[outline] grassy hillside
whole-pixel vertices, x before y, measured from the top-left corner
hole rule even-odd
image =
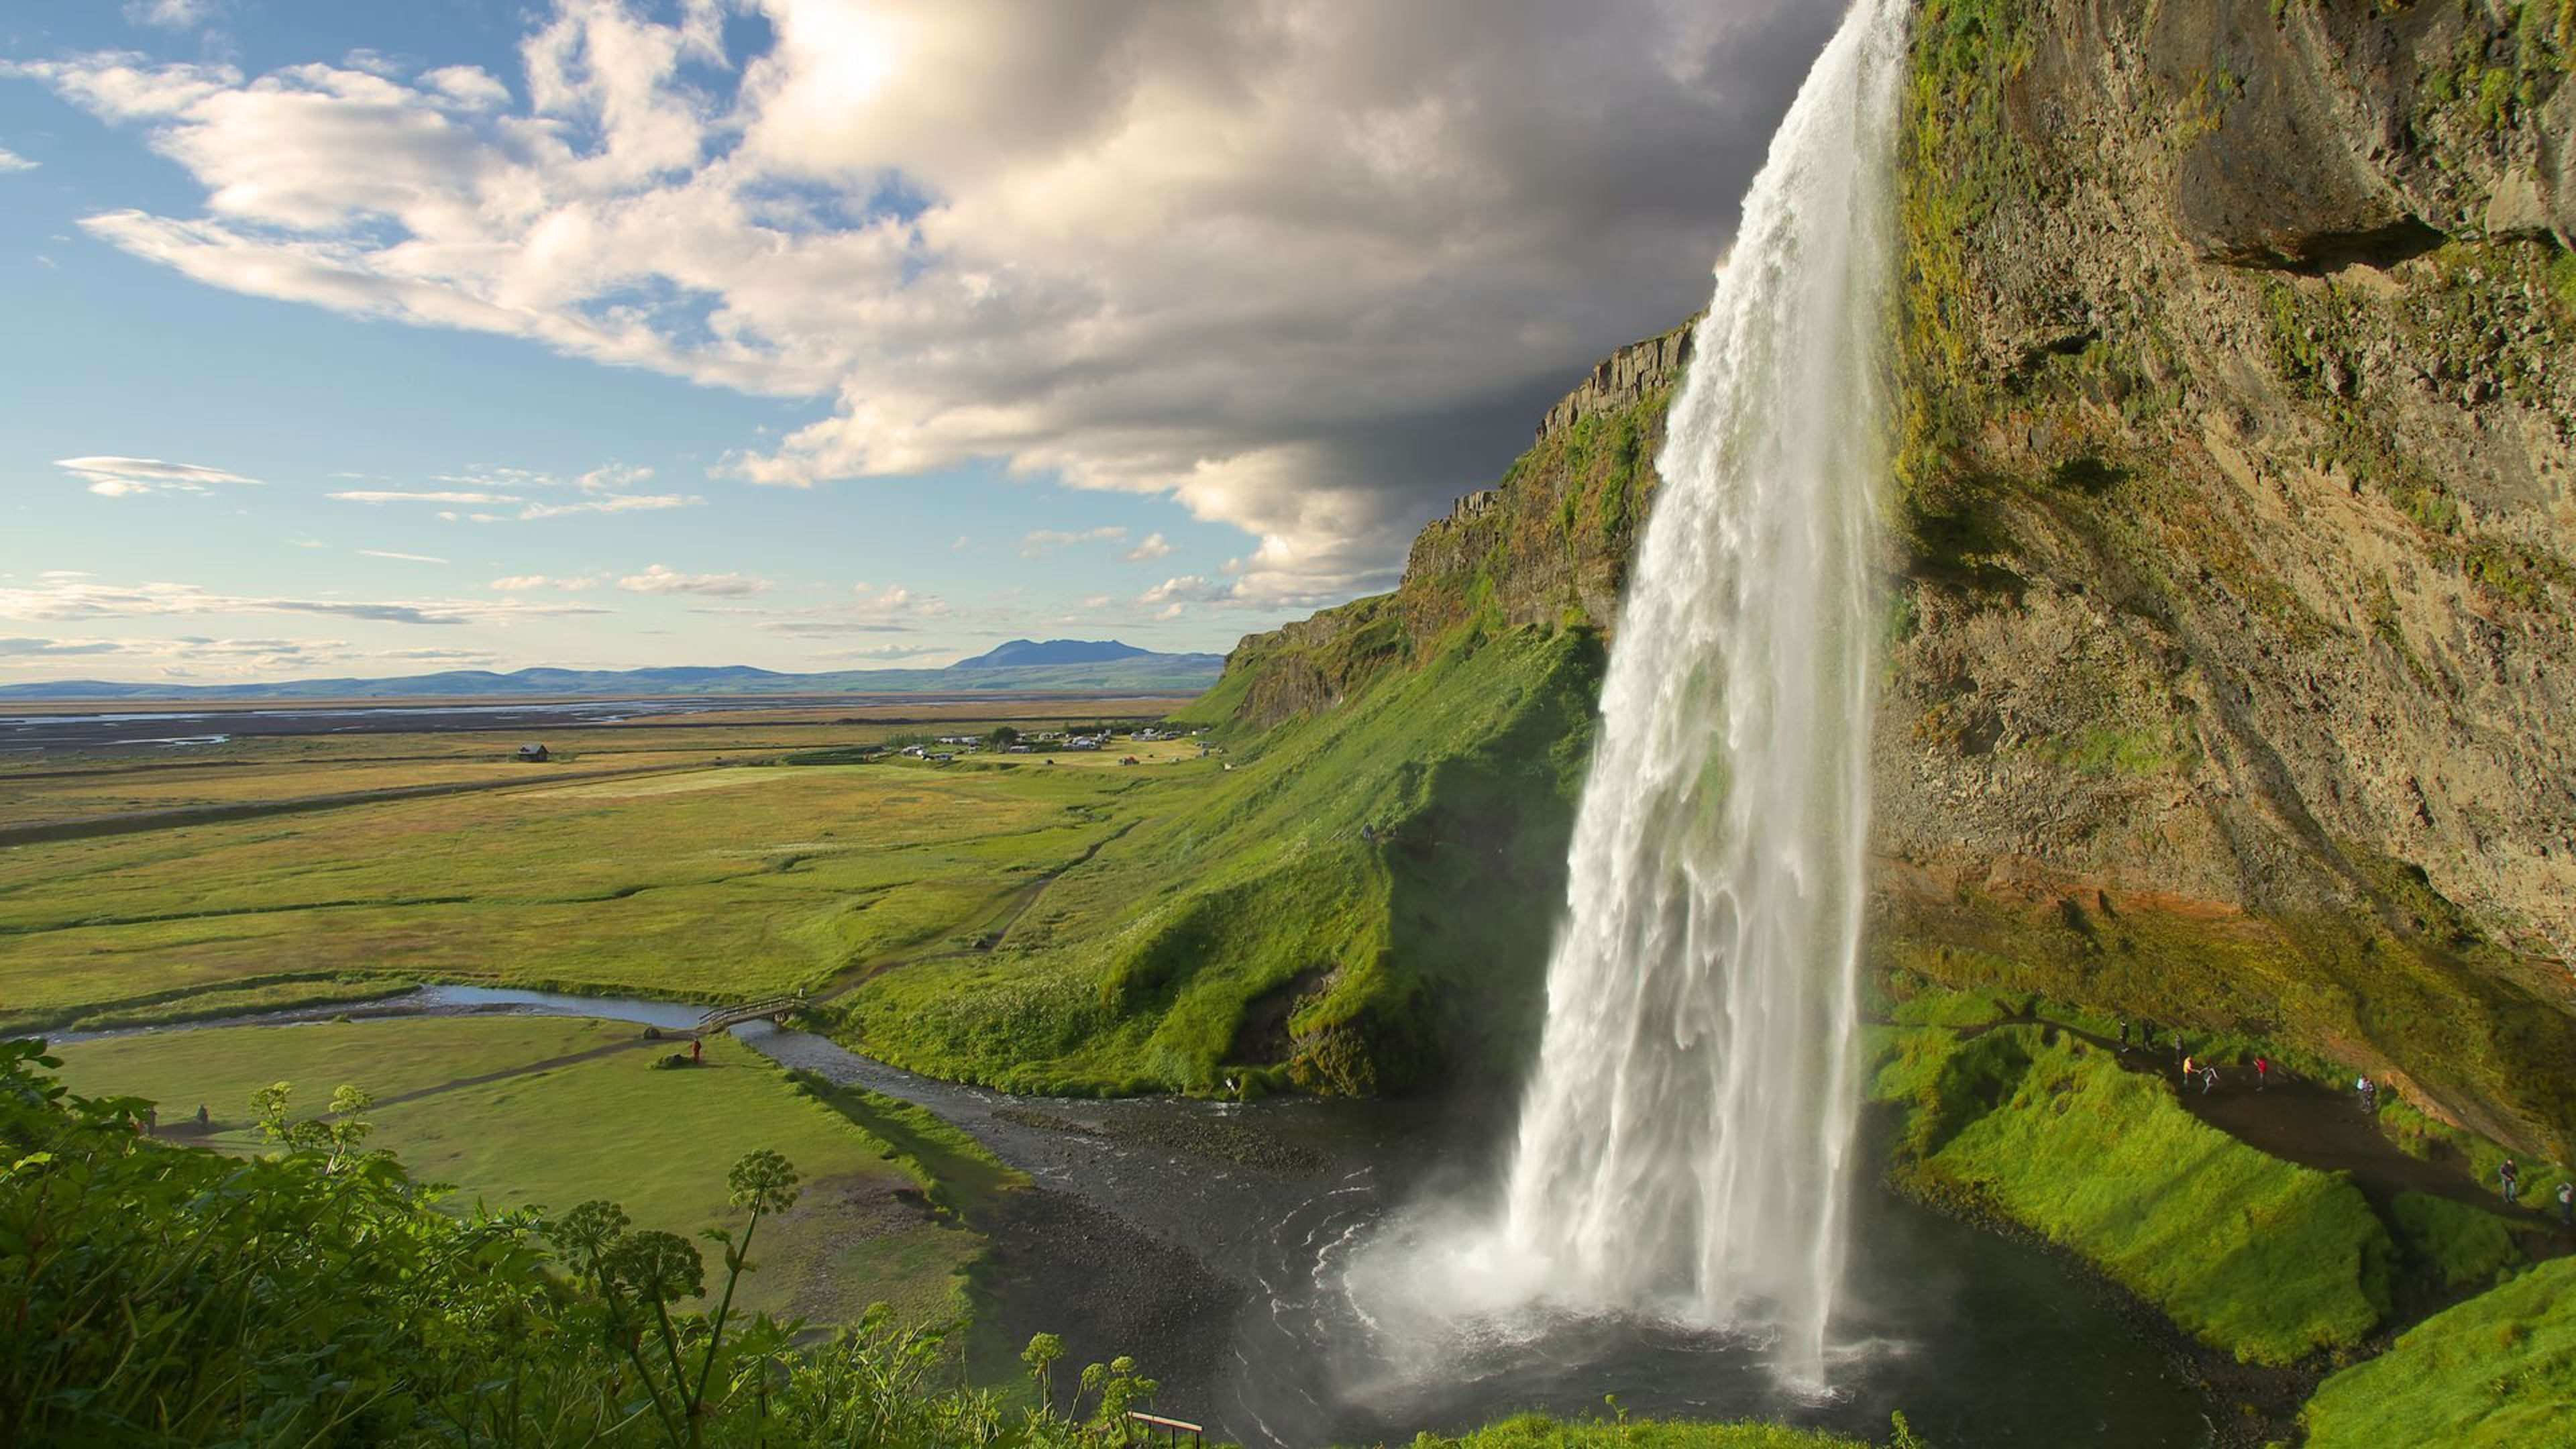
[[[2280,1364],[2359,1344],[2388,1311],[2393,1247],[2388,1233],[2350,1181],[2266,1156],[2190,1116],[2161,1079],[2124,1070],[2110,1054],[2029,1026],[1998,1026],[1966,1039],[1949,1026],[1925,1026],[1901,1035],[1872,1092],[1877,1099],[1907,1103],[1908,1177],[1928,1194],[1999,1213],[2086,1257],[2207,1344],[2254,1363]]]
[[[1494,637],[1460,630],[1419,668],[1387,674],[1332,711],[1224,733],[1227,770],[1185,798],[1135,803],[1136,823],[1062,875],[995,949],[916,963],[871,979],[844,1001],[840,1032],[864,1050],[913,1069],[1032,1091],[1219,1090],[1227,1077],[1347,1094],[1403,1090],[1439,1066],[1510,1053],[1528,1026],[1551,922],[1563,894],[1562,855],[1585,754],[1602,651],[1588,632],[1526,629]],[[1222,694],[1197,707],[1212,716],[1228,705]]]
[[[2576,1259],[2560,1259],[2534,1268],[2507,1284],[2434,1317],[2402,1335],[2386,1353],[2327,1378],[2304,1412],[2310,1449],[2369,1449],[2398,1444],[2459,1446],[2464,1449],[2535,1449],[2566,1444],[2576,1417]]]

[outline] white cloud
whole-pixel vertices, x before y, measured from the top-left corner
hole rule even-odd
[[[0,147],[0,174],[4,174],[37,169],[40,163],[29,160],[11,151],[4,147]]]
[[[433,556],[388,550],[358,549],[357,553],[364,556],[395,560],[444,565],[450,563],[449,559]]]
[[[489,587],[497,591],[516,592],[546,589],[565,591],[578,591],[593,587],[600,581],[596,578],[583,576],[569,577],[551,577],[543,575],[515,575],[491,580]]]
[[[1266,607],[1313,603],[1392,583],[1413,526],[1500,469],[1538,409],[1608,347],[1667,324],[1698,304],[1766,138],[1836,7],[1778,1],[1609,0],[1495,17],[1481,0],[1371,6],[1292,0],[1214,7],[1178,0],[1031,7],[992,0],[881,8],[840,0],[735,0],[769,21],[770,50],[726,56],[720,0],[687,0],[664,20],[611,0],[557,0],[530,21],[513,84],[461,67],[404,81],[346,65],[304,64],[260,74],[110,54],[2,66],[115,123],[135,126],[204,193],[195,215],[112,209],[84,218],[90,235],[211,285],[367,316],[522,337],[561,352],[761,394],[837,401],[831,417],[727,458],[728,475],[782,486],[928,471],[988,458],[1081,487],[1162,495],[1259,540],[1230,597]]]
[[[352,490],[331,492],[327,497],[335,500],[374,504],[417,502],[452,505],[489,505],[515,503],[522,500],[511,495],[464,491]]]
[[[655,475],[652,467],[611,463],[582,474],[575,480],[575,485],[585,492],[616,492],[649,480]]]
[[[951,660],[962,656],[955,648],[943,646],[889,644],[877,646],[828,651],[819,657],[837,660],[893,662],[902,661],[923,661],[932,656],[945,656]]]
[[[418,625],[503,624],[522,619],[607,613],[595,607],[470,599],[364,600],[223,594],[193,585],[165,582],[117,585],[66,579],[48,581],[38,588],[0,588],[0,617],[45,621],[258,614],[337,617],[358,620]]]
[[[835,638],[853,635],[910,633],[921,627],[924,621],[941,618],[949,613],[947,602],[936,596],[919,594],[901,584],[876,585],[861,583],[854,585],[847,601],[818,606],[790,607],[707,606],[694,611],[702,614],[749,621],[754,629],[767,633],[810,638]]]
[[[1043,557],[1061,547],[1091,542],[1110,542],[1123,539],[1128,531],[1122,527],[1107,526],[1080,531],[1036,530],[1024,535],[1020,553],[1025,558]]]
[[[684,594],[718,597],[741,597],[759,594],[771,586],[767,580],[737,573],[689,575],[675,571],[660,563],[655,563],[639,574],[618,579],[618,587],[629,592],[663,595]]]
[[[1166,557],[1173,551],[1162,533],[1156,532],[1150,534],[1134,547],[1121,555],[1123,560],[1129,562],[1148,562]]]
[[[124,18],[132,24],[172,29],[193,28],[207,18],[215,8],[214,0],[126,0],[122,10]]]
[[[145,458],[105,455],[57,459],[54,464],[84,481],[92,493],[113,498],[170,492],[204,492],[215,485],[259,485],[261,481],[216,468]]]
[[[653,478],[652,468],[613,462],[569,479],[538,471],[507,467],[478,469],[459,474],[438,475],[434,481],[464,486],[448,489],[341,490],[326,495],[332,499],[370,504],[417,503],[483,508],[518,506],[517,520],[537,520],[579,515],[654,511],[703,506],[707,500],[695,495],[637,494],[621,491]],[[529,496],[530,490],[569,489],[584,495],[569,502],[551,502]],[[477,513],[470,521],[486,523],[506,521],[511,515]],[[438,516],[446,521],[461,521],[466,516],[444,511]]]
[[[93,655],[118,652],[123,646],[117,641],[18,637],[0,637],[0,656],[13,657]]]
[[[674,495],[615,495],[562,504],[532,503],[517,515],[522,519],[540,519],[585,514],[619,513],[637,511],[655,511],[704,505],[703,497]]]

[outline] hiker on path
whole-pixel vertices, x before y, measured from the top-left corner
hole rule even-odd
[[[2124,1053],[2128,1050],[2130,1033],[2129,1023],[2123,1017],[2118,1024],[2118,1042],[2120,1050]]]
[[[2507,1159],[2498,1170],[2500,1188],[2503,1197],[2510,1204],[2515,1202],[2518,1196],[2519,1180],[2518,1167],[2515,1161]]]
[[[2213,1065],[2204,1065],[2202,1069],[2202,1090],[2204,1095],[2208,1095],[2214,1088],[2218,1080],[2219,1070]]]
[[[2356,1087],[2365,1113],[2375,1115],[2377,1090],[2375,1085],[2366,1075],[2357,1078]]]
[[[2193,1059],[2187,1056],[2182,1059],[2181,1070],[2184,1085],[2188,1086],[2195,1075],[2195,1065]]]
[[[691,1051],[690,1055],[692,1063],[700,1062],[702,1055],[702,1040],[693,1037],[691,1044]]]
[[[2257,1076],[2257,1087],[2258,1093],[2262,1091],[2267,1083],[2269,1064],[2266,1058],[2258,1055],[2253,1065]]]
[[[2556,1194],[2563,1225],[2576,1228],[2576,1182],[2562,1181]]]

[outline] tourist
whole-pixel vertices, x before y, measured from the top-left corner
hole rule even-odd
[[[2181,1064],[2181,1072],[2184,1085],[2188,1086],[2195,1075],[2195,1064],[2192,1058],[2185,1056]]]
[[[2253,1065],[2257,1076],[2257,1087],[2258,1093],[2264,1089],[2267,1079],[2269,1064],[2265,1057],[2258,1055]]]
[[[2374,1115],[2376,1111],[2376,1088],[2373,1082],[2364,1074],[2356,1079],[2356,1089],[2365,1112]]]
[[[2129,1046],[2130,1027],[2123,1017],[2118,1023],[2118,1044],[2121,1051],[2125,1053]]]
[[[2498,1169],[2500,1189],[2503,1197],[2510,1204],[2517,1200],[2519,1184],[2518,1177],[2518,1166],[2514,1160],[2506,1159]]]
[[[2213,1065],[2204,1065],[2202,1072],[2202,1090],[2204,1095],[2208,1095],[2214,1088],[2219,1076],[2219,1070]]]
[[[691,1051],[690,1056],[692,1063],[698,1063],[702,1058],[702,1039],[693,1037],[691,1044]]]
[[[2559,1204],[2563,1225],[2576,1228],[2576,1182],[2562,1181],[2558,1188],[2556,1196]]]

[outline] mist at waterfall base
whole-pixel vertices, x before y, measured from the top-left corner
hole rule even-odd
[[[1603,694],[1601,725],[1571,847],[1568,913],[1549,968],[1546,1025],[1501,1192],[1485,1203],[1426,1203],[1390,1219],[1353,1252],[1346,1287],[1393,1375],[1572,1353],[1638,1333],[1718,1338],[1761,1359],[1784,1392],[1821,1400],[1849,1358],[1889,1347],[1836,1334],[1858,1103],[1856,984],[1867,802],[1876,489],[1886,473],[1884,360],[1892,263],[1892,134],[1907,31],[1904,0],[1857,0],[1809,75],[1749,193],[1656,463],[1662,481],[1624,605]]]

